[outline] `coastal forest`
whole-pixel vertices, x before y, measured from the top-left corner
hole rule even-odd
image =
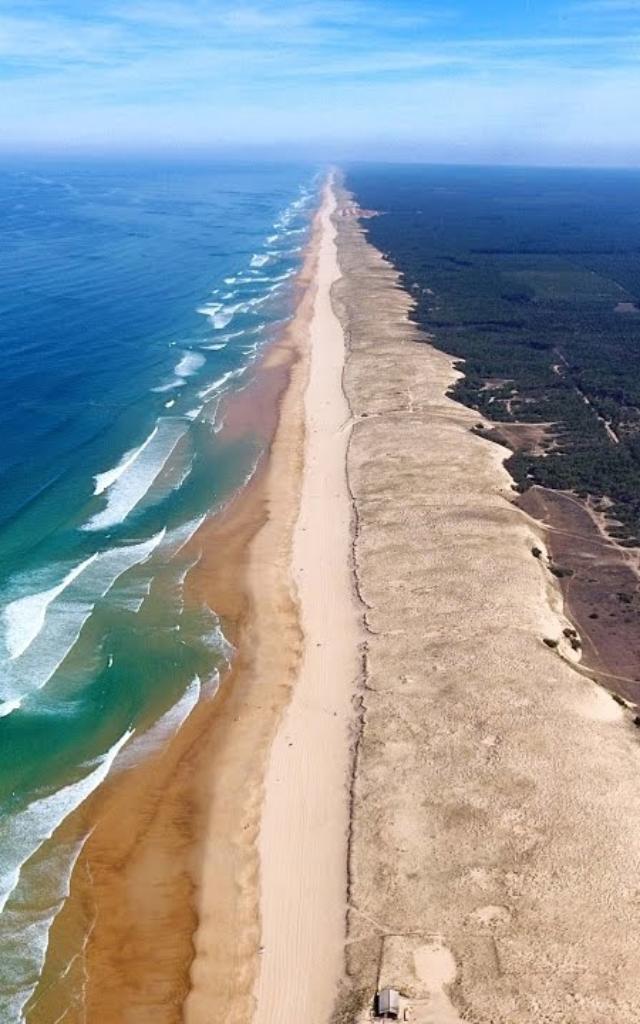
[[[464,375],[452,389],[452,396],[504,427],[514,453],[506,464],[521,491],[535,484],[591,497],[606,514],[610,534],[626,545],[640,545],[640,177],[631,171],[415,167],[352,166],[346,179],[361,207],[378,213],[364,222],[370,241],[392,261],[415,300],[415,319],[440,349],[458,358]],[[514,443],[508,424],[532,424],[527,443]]]

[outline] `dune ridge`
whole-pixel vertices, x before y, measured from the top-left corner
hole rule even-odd
[[[409,998],[413,1021],[468,1021],[484,1024],[600,1024],[604,1019],[629,1024],[640,1016],[640,998],[635,981],[640,965],[640,941],[634,924],[640,847],[639,751],[636,732],[609,694],[574,669],[561,596],[531,548],[546,549],[543,528],[515,506],[511,479],[502,464],[507,451],[471,432],[479,415],[445,397],[457,374],[450,357],[434,348],[409,318],[412,306],[394,268],[366,240],[351,196],[341,192],[337,248],[343,278],[334,286],[334,303],[349,341],[344,386],[355,420],[348,457],[348,476],[356,510],[355,569],[365,610],[366,646],[360,734],[353,777],[348,901],[347,981],[335,1008],[335,1022],[366,1021],[377,985],[394,984]]]

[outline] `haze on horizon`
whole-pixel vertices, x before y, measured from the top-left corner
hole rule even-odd
[[[2,147],[5,151],[98,148],[102,150],[217,150],[309,155],[338,159],[361,158],[440,161],[640,165],[639,86],[640,0],[392,0],[255,0],[233,3],[222,0],[95,0],[90,9],[80,0],[0,0],[0,62],[2,97]]]

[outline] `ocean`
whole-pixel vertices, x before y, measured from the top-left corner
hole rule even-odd
[[[258,356],[293,312],[294,284],[317,196],[319,174],[309,166],[179,164],[79,161],[6,162],[0,166],[0,206],[4,240],[0,257],[0,864],[0,1021],[20,1022],[43,965],[51,923],[64,901],[80,844],[58,841],[57,829],[104,780],[125,745],[133,753],[147,749],[143,737],[168,736],[188,716],[204,687],[211,690],[232,653],[213,611],[183,606],[182,589],[191,564],[184,547],[203,519],[249,479],[262,453],[254,435],[219,444],[221,395],[246,386]]]

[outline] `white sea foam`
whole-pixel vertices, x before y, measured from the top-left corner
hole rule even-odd
[[[72,873],[85,842],[84,838],[78,841],[67,843],[57,843],[38,868],[33,867],[28,872],[30,890],[39,894],[46,892],[49,899],[48,906],[34,905],[27,895],[23,902],[17,892],[10,905],[0,917],[0,940],[3,974],[11,980],[11,986],[0,987],[0,1019],[7,1024],[24,1024],[23,1012],[36,987],[46,960],[51,926],[69,894]],[[61,1024],[62,1018],[58,1018],[56,1024]]]
[[[175,369],[176,376],[184,378],[191,376],[205,364],[205,358],[200,352],[189,352],[184,354]]]
[[[211,384],[199,392],[198,394],[201,399],[206,399],[211,395],[220,390],[229,380],[241,376],[245,371],[246,367],[241,367],[232,371],[228,371]]]
[[[23,1019],[23,1011],[36,985],[45,960],[50,927],[69,893],[71,875],[83,844],[83,840],[55,847],[36,868],[30,866],[35,877],[29,880],[41,896],[43,889],[51,899],[50,905],[36,910],[26,888],[20,884],[28,862],[53,835],[62,822],[82,804],[105,780],[117,756],[133,734],[130,729],[103,755],[93,763],[95,767],[87,775],[57,791],[32,802],[26,809],[13,815],[5,815],[0,821],[0,914],[0,944],[3,949],[3,969],[9,968],[12,982],[11,990],[0,992],[0,1018],[8,1024],[19,1024]]]
[[[98,474],[94,478],[94,494],[98,495],[102,493],[118,480],[121,475],[129,469],[150,443],[158,432],[158,426],[156,425],[143,444],[136,448],[131,450],[124,455],[116,467]]]
[[[106,507],[96,513],[84,524],[83,529],[93,531],[115,526],[123,522],[132,510],[138,506],[149,490],[185,432],[185,423],[177,419],[165,419],[160,421],[157,432],[153,439],[117,481],[108,490]]]
[[[260,306],[269,300],[271,296],[270,294],[273,289],[281,286],[277,283],[267,289],[265,294],[250,299],[246,304],[246,308],[249,309]]]
[[[76,642],[98,599],[103,598],[125,572],[148,559],[162,541],[167,531],[163,530],[150,539],[138,544],[113,548],[98,555],[76,580],[49,607],[42,629],[21,655],[0,667],[0,718],[12,713],[27,695],[42,688],[57,670]]]
[[[218,653],[229,663],[235,652],[235,648],[223,633],[219,618],[212,612],[213,624],[210,634],[205,638],[207,645]]]
[[[201,405],[185,413],[185,418],[191,421],[195,421],[203,410],[204,406]]]
[[[269,260],[269,256],[265,254],[255,254],[251,257],[250,264],[251,266],[256,268],[264,266]]]
[[[211,317],[213,316],[223,308],[223,303],[219,302],[208,302],[197,308],[197,312],[203,315]]]
[[[155,393],[165,393],[184,386],[186,382],[184,378],[179,377],[175,377],[170,381],[163,385],[152,388],[151,391]]]
[[[43,627],[49,605],[67,589],[95,559],[98,555],[93,555],[81,563],[73,567],[57,585],[46,590],[21,597],[9,603],[1,612],[6,627],[5,642],[11,662],[22,655],[35,639]]]
[[[246,310],[246,306],[242,303],[229,306],[224,306],[223,304],[215,303],[199,307],[197,311],[203,315],[208,317],[214,329],[221,330],[230,323],[237,312]]]
[[[215,344],[202,346],[205,349],[211,351],[218,351],[223,349],[227,347],[227,342],[224,342]]]
[[[223,387],[226,383],[233,375],[233,371],[228,371],[219,378],[198,393],[199,397],[205,399]]]
[[[149,595],[151,591],[151,579],[141,580],[136,579],[129,582],[125,585],[119,586],[115,588],[110,598],[111,605],[135,614],[139,613],[145,600]]]
[[[205,409],[203,415],[203,422],[207,423],[211,425],[215,425],[219,411],[222,394],[220,393],[211,400],[208,400],[205,404]]]
[[[173,557],[179,553],[182,549],[192,538],[205,520],[206,516],[202,515],[175,528],[167,533],[161,549],[163,554],[169,557]]]
[[[119,765],[124,768],[132,767],[158,749],[164,746],[181,728],[196,706],[200,698],[202,687],[200,677],[196,675],[181,698],[167,711],[147,730],[143,733],[138,733],[121,759]]]
[[[105,779],[117,755],[133,733],[129,729],[99,760],[96,767],[83,778],[31,803],[26,809],[14,815],[4,815],[0,820],[0,913],[3,909],[17,885],[22,867],[53,834],[60,825]]]
[[[21,707],[22,701],[19,697],[16,699],[8,700],[0,704],[0,718],[5,717]]]
[[[227,307],[219,313],[213,316],[211,320],[213,327],[217,330],[224,329],[233,319],[237,312],[244,312],[247,308],[242,304],[237,304],[233,306]]]

